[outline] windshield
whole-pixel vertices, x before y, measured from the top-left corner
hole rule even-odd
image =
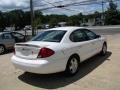
[[[59,30],[49,30],[51,31],[46,31],[40,32],[37,36],[32,39],[32,41],[40,41],[53,42],[60,42],[65,34],[66,32],[67,31]]]

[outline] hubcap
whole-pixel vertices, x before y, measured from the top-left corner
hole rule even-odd
[[[2,46],[0,46],[0,54],[4,52],[4,47]]]
[[[103,53],[105,54],[107,50],[107,48],[104,44],[103,49]]]
[[[78,66],[78,62],[76,58],[74,58],[70,61],[70,65],[69,68],[72,74],[73,73],[74,74],[77,70]]]

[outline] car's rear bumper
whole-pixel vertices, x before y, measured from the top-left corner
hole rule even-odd
[[[43,74],[47,74],[59,72],[64,71],[66,66],[65,66],[64,62],[60,63],[59,64],[59,59],[58,62],[55,62],[52,60],[47,61],[49,60],[28,60],[20,58],[16,56],[13,56],[12,58],[12,62],[15,67],[16,68],[20,69],[24,71],[35,73]]]

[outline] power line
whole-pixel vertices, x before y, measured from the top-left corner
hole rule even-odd
[[[67,1],[71,1],[72,0],[67,0],[63,1],[65,0],[59,0],[61,1],[52,2],[52,4],[63,3]],[[35,4],[42,6],[47,6],[48,4],[49,3],[45,4],[38,4],[38,2],[36,2],[39,0],[35,0],[37,1],[34,3]],[[47,2],[48,2],[48,1],[47,0]]]
[[[52,3],[48,2],[45,0],[43,1],[53,6],[51,7],[49,7],[41,9],[39,10],[45,10],[53,8],[61,8],[72,11],[76,11],[77,10],[73,10],[64,8],[65,7],[67,7],[71,5],[78,4],[87,2],[88,3],[89,2],[90,4],[90,1],[83,1],[78,3],[78,2],[73,3],[69,4],[61,5],[55,5]],[[91,2],[95,1],[97,0],[94,0]],[[81,4],[81,5],[82,5],[83,4]]]
[[[63,2],[64,4],[64,1],[60,1],[54,2],[52,3],[45,0],[43,1],[47,4],[46,5],[50,4],[48,5],[53,5],[51,6],[39,9],[41,11],[43,11],[54,8],[60,8],[65,10],[77,12],[75,11],[80,12],[81,12],[81,11],[73,9],[68,8],[70,9],[64,7],[74,6],[78,6],[87,5],[97,4],[102,5],[102,14],[104,11],[104,7],[103,7],[105,3],[109,2],[109,0],[106,0],[102,1],[104,0],[100,1],[102,0],[98,1],[94,0],[90,1],[89,0],[85,1],[77,2],[66,4],[58,5],[54,5],[58,2],[59,4],[59,2]],[[120,1],[120,0],[114,0],[114,3],[116,1]],[[35,8],[39,8],[39,6],[38,6]],[[45,6],[44,4],[43,6]],[[82,12],[83,12],[83,11],[82,10]]]
[[[61,8],[59,9],[64,9],[64,10],[76,12],[76,11],[79,12],[83,12],[83,11],[81,11],[73,9],[69,9],[64,7],[65,8]],[[85,12],[84,10],[84,13],[89,13],[93,11],[92,9],[91,11],[87,11]]]
[[[52,3],[54,4],[64,2],[63,0],[62,1],[58,1]],[[41,4],[43,5],[39,5],[42,6],[46,6],[48,4]],[[38,4],[38,2],[37,2],[34,4]],[[67,0],[67,1],[68,1],[69,0]]]
[[[64,9],[64,10],[76,12],[77,11],[78,12],[82,12],[78,10],[65,8],[64,6],[57,6],[52,3],[48,2],[45,0],[44,0],[45,2],[51,5],[55,8],[57,8]],[[89,12],[91,12],[90,10]],[[47,9],[47,8],[46,7],[46,9]]]
[[[98,4],[102,2],[100,0],[99,2],[95,0],[90,1],[88,0],[87,1],[83,1],[79,2],[70,3],[62,5],[58,5],[59,6],[65,6],[63,7],[74,6],[85,5]],[[50,3],[44,0],[46,2],[49,4],[53,5],[51,6],[55,5],[55,3]],[[106,3],[105,1],[104,3]],[[56,6],[57,6],[57,5],[56,5]]]
[[[102,0],[99,0],[99,1],[98,0],[94,0],[94,3],[93,0],[88,0],[87,3],[82,1],[80,2],[69,3],[69,6],[85,6],[86,5],[98,4],[98,5],[101,5],[101,2]],[[52,8],[57,8],[53,6],[45,7],[44,6],[48,6],[48,3],[39,5],[39,2],[40,0],[33,0],[33,4],[35,8],[40,8],[40,7],[44,7],[44,8],[42,8],[38,10],[44,11],[49,9],[52,9]],[[28,6],[27,7],[23,7],[21,8],[21,7],[18,7],[17,9],[29,10],[30,7]],[[52,3],[52,4],[64,3],[64,0],[57,1]],[[104,4],[110,2],[110,0],[103,0],[103,2]],[[63,7],[64,6],[68,7],[68,6],[66,6],[66,4],[56,5],[56,6],[62,6]],[[120,0],[112,0],[113,2],[117,2],[120,1]],[[69,0],[65,0],[65,1],[69,1]],[[8,9],[8,10],[11,10],[11,9]],[[35,6],[36,4],[37,6]],[[95,2],[95,1],[97,1]],[[71,0],[70,0],[71,1]],[[38,5],[37,4],[38,4]]]
[[[100,4],[101,5],[101,1],[98,2],[98,1],[95,0],[92,0],[92,1],[81,1],[81,2],[74,2],[74,3],[64,4],[64,5],[54,5],[55,3],[49,3],[47,2],[48,4],[53,5],[49,7],[42,8],[40,9],[41,11],[47,10],[47,9],[52,9],[52,8],[61,8],[61,7],[68,7],[68,6],[92,5],[92,4]],[[108,1],[105,1],[103,3],[107,3]],[[114,0],[114,1],[120,1],[120,0]],[[54,5],[54,6],[53,6]]]
[[[91,2],[89,1],[84,1],[72,3],[61,5],[54,5],[54,3],[46,2],[48,1],[44,0],[45,2],[53,6],[50,7],[46,7],[39,10],[43,10],[41,11],[54,8],[61,8],[70,6],[76,4],[80,3]],[[94,1],[95,1],[96,0],[94,0]]]

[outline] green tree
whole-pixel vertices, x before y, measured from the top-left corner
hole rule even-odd
[[[34,19],[34,26],[37,30],[37,26],[38,28],[42,23],[41,18],[38,18]]]
[[[106,10],[105,20],[105,24],[108,25],[113,25],[120,24],[120,13],[118,9],[117,11],[117,5],[111,0],[110,0],[109,5],[109,7],[107,11]]]
[[[53,27],[57,25],[58,23],[58,22],[57,18],[52,18],[49,22],[50,27]]]
[[[83,19],[84,15],[81,13],[77,14],[79,15],[74,15],[69,17],[67,23],[69,26],[80,26],[81,23]]]
[[[3,31],[5,27],[5,19],[3,14],[0,10],[0,31]]]
[[[48,15],[44,16],[44,18],[45,24],[49,24],[51,26],[49,27],[53,27],[57,25],[58,25],[59,22],[67,22],[68,18],[68,16],[64,15]]]
[[[24,14],[24,26],[32,24],[31,23],[30,11],[26,11]]]
[[[74,16],[70,16],[67,23],[69,26],[79,26],[80,24],[79,16],[77,15],[72,15]]]
[[[15,26],[16,31],[18,29],[20,29],[24,27],[24,12],[21,10],[12,10],[14,11],[10,11],[8,14],[8,18],[10,26]]]

